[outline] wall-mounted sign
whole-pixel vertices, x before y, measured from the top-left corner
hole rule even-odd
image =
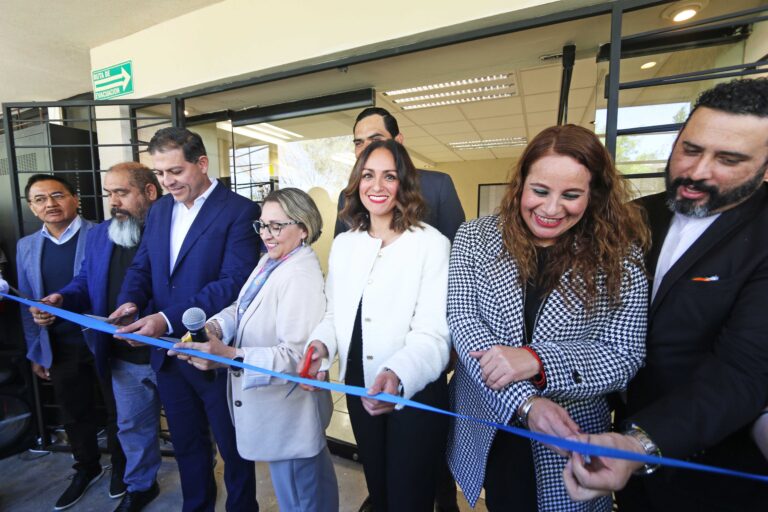
[[[94,99],[99,100],[108,99],[132,93],[134,89],[133,84],[132,61],[127,61],[112,66],[92,71],[92,78],[94,94]]]

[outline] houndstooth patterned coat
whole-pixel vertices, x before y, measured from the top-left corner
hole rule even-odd
[[[478,362],[469,356],[467,352],[488,349],[494,345],[521,346],[524,338],[524,290],[519,286],[517,269],[513,261],[498,257],[505,251],[498,225],[498,215],[482,218],[463,224],[456,235],[450,259],[448,305],[448,322],[459,359],[451,385],[451,407],[458,413],[508,425],[518,408],[529,395],[536,394],[549,398],[564,407],[584,432],[595,433],[610,429],[610,413],[605,394],[614,391],[623,390],[642,364],[644,359],[648,284],[642,268],[626,261],[619,308],[609,308],[602,280],[598,281],[601,294],[591,315],[585,315],[575,294],[568,292],[570,309],[559,292],[553,290],[541,309],[532,337],[532,346],[541,358],[547,378],[546,389],[538,390],[529,381],[517,382],[500,391],[491,390],[483,383]],[[469,502],[474,506],[482,490],[488,453],[497,430],[471,421],[457,419],[452,424],[449,438],[448,459],[451,470]],[[569,499],[562,481],[562,471],[567,459],[551,451],[538,442],[532,442],[539,511],[608,511],[611,507],[610,496],[580,504]]]

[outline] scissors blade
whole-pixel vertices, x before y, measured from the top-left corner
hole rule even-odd
[[[37,302],[42,302],[42,300],[29,297],[24,294],[14,287],[9,284],[9,290],[11,291],[17,296],[23,299],[32,301]]]

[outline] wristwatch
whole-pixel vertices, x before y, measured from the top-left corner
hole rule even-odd
[[[652,440],[645,430],[632,422],[623,433],[623,434],[633,438],[639,443],[647,455],[659,457],[662,456],[661,451],[658,447]],[[652,474],[659,468],[660,464],[653,464],[647,463],[633,473],[636,475],[642,476]]]

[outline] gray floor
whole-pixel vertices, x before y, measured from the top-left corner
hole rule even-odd
[[[68,453],[56,452],[37,458],[28,452],[0,460],[0,512],[35,512],[52,510],[54,503],[70,482],[72,458]],[[334,463],[340,490],[340,511],[356,512],[367,493],[361,466],[354,462],[334,456]],[[172,511],[181,509],[181,493],[176,463],[173,458],[164,457],[158,478],[161,491],[160,496],[143,510],[148,512]],[[105,471],[104,475],[87,493],[78,504],[70,509],[74,512],[107,512],[113,510],[120,501],[108,498],[109,472]],[[263,512],[275,512],[279,510],[273,493],[267,465],[259,463],[257,467],[257,491],[260,507]],[[216,470],[219,492],[216,510],[224,510],[225,493],[222,481],[223,465],[217,464]],[[472,510],[460,494],[460,506],[462,511]],[[474,510],[485,511],[485,505],[481,504]],[[106,456],[101,460],[106,463]]]

